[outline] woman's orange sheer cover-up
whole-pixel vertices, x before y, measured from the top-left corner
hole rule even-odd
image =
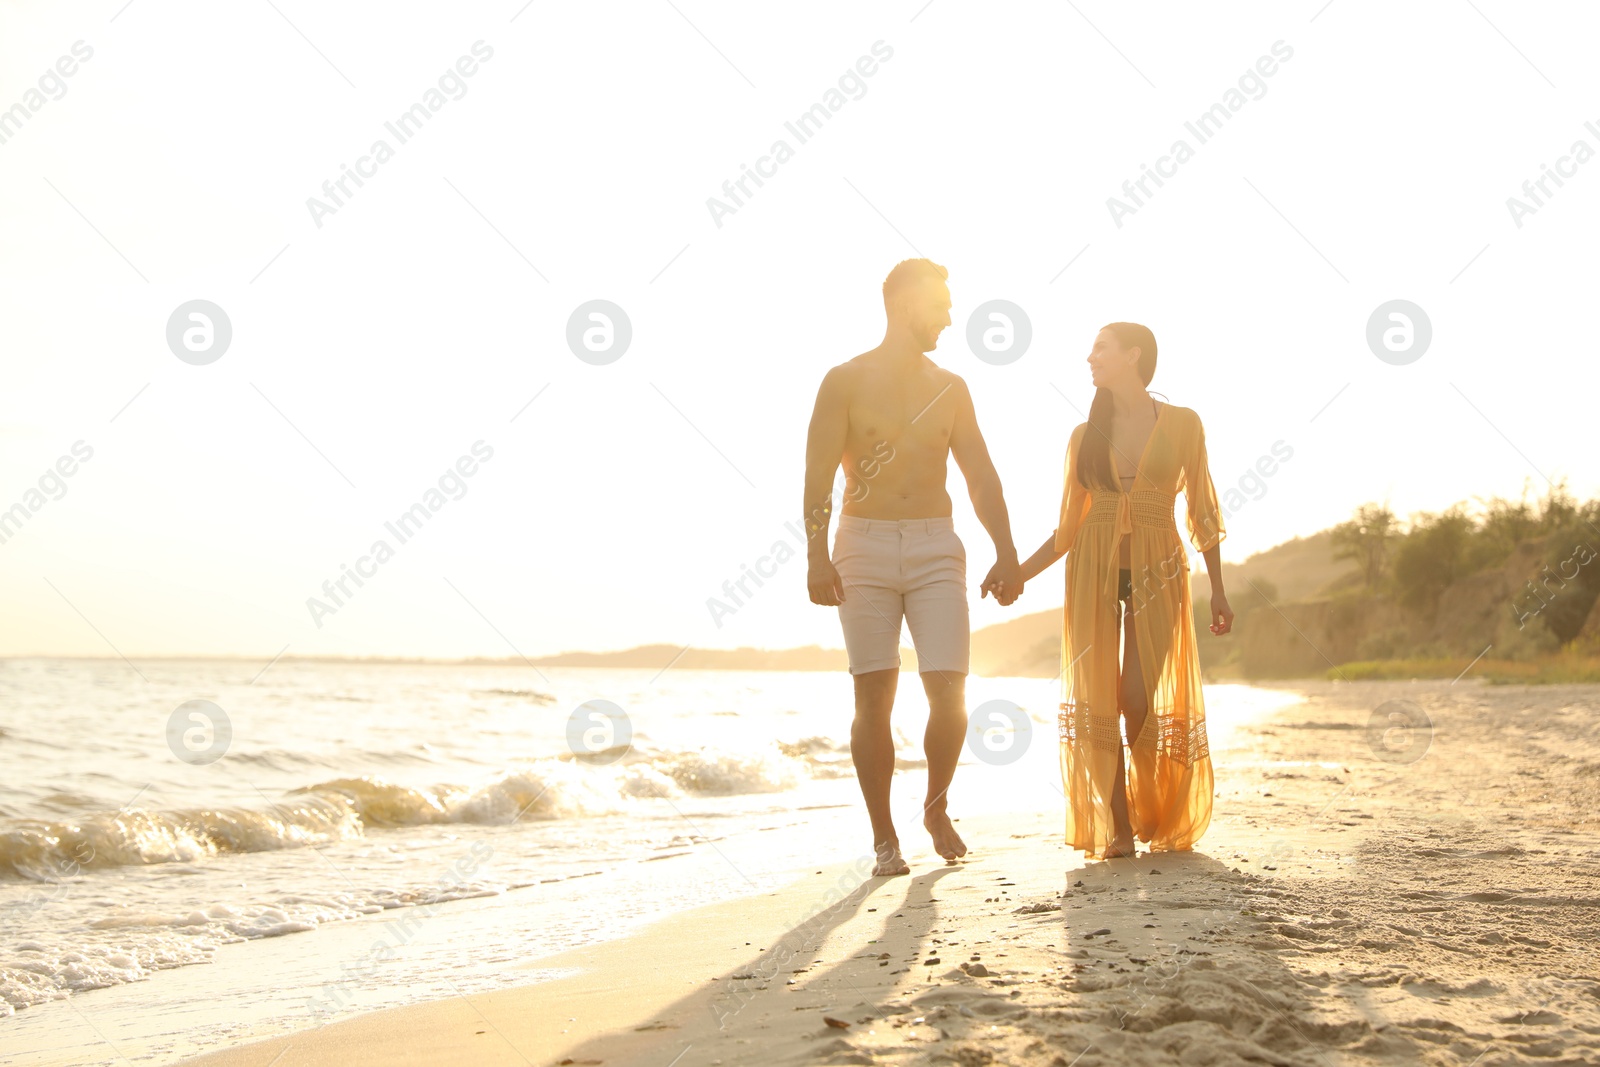
[[[1137,468],[1131,490],[1089,489],[1078,481],[1075,464],[1088,423],[1078,425],[1070,436],[1056,549],[1067,552],[1062,643],[1063,693],[1059,718],[1067,845],[1100,858],[1113,841],[1112,793],[1123,744],[1119,710],[1119,631],[1117,603],[1120,540],[1129,535],[1133,595],[1129,599],[1148,710],[1140,735],[1130,739],[1126,791],[1133,833],[1154,851],[1189,850],[1209,826],[1214,788],[1191,603],[1188,560],[1175,523],[1176,493],[1186,495],[1189,540],[1202,553],[1224,539],[1223,518],[1209,471],[1202,422],[1192,409],[1163,404]]]

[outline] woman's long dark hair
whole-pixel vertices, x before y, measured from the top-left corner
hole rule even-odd
[[[1110,460],[1110,448],[1114,414],[1112,394],[1108,388],[1100,387],[1096,391],[1089,413],[1087,430],[1081,444],[1075,473],[1079,481],[1087,488],[1101,487],[1116,490],[1119,484]],[[1152,330],[1138,323],[1114,322],[1102,328],[1111,331],[1123,348],[1138,347],[1140,352],[1137,368],[1141,379],[1147,387],[1153,379],[1157,363],[1157,345]]]

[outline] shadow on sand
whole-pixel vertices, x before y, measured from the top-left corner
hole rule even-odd
[[[646,1064],[663,1067],[691,1046],[710,1061],[721,1043],[736,1028],[741,1034],[765,1028],[765,1021],[806,1009],[837,1011],[856,1023],[912,1010],[904,1005],[879,1003],[890,975],[921,964],[924,945],[938,923],[949,921],[934,890],[940,881],[963,870],[958,866],[948,866],[910,877],[870,877],[840,899],[816,898],[799,920],[773,945],[695,992],[654,1013],[655,1021],[627,1033],[604,1034],[567,1051],[563,1059],[573,1063]],[[848,943],[827,944],[839,928],[863,915],[871,909],[883,916],[875,937]],[[766,1049],[763,1059],[825,1049]],[[744,1047],[735,1056],[756,1054],[757,1049]],[[824,961],[823,952],[832,952],[833,959]]]

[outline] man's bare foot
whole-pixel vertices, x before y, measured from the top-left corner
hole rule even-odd
[[[967,848],[953,826],[946,812],[941,810],[930,810],[925,813],[924,824],[931,836],[935,850],[945,861],[952,861],[966,854]]]
[[[911,871],[900,851],[897,840],[880,844],[876,848],[876,863],[872,872],[873,877],[908,875]]]

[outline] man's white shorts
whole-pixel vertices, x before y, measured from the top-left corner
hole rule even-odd
[[[900,667],[901,617],[907,621],[920,672],[935,671],[964,674],[969,670],[970,638],[964,546],[955,531],[952,517],[884,521],[840,514],[832,561],[842,580],[844,598],[838,609],[852,675]]]

